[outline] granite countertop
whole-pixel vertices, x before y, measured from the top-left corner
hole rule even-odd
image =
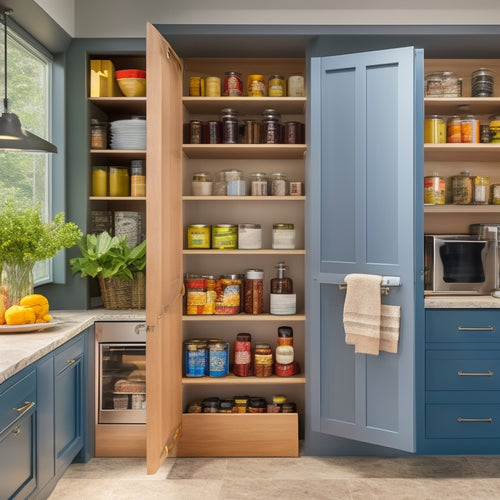
[[[0,383],[1,383],[80,333],[97,321],[145,321],[145,310],[116,310],[96,309],[94,310],[70,310],[50,311],[54,321],[61,321],[52,327],[42,331],[33,333],[0,333]]]
[[[444,296],[425,296],[425,309],[440,308],[472,308],[476,309],[485,308],[500,308],[500,298],[496,298],[489,295],[485,296],[469,296],[448,295]]]

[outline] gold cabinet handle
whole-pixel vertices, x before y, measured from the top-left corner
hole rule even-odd
[[[25,401],[25,403],[22,407],[18,408],[12,408],[12,410],[20,413],[24,413],[29,410],[29,409],[35,405],[35,402],[33,402]]]
[[[66,360],[67,365],[68,364],[72,364],[76,362],[76,360],[74,359],[68,359],[70,360]]]
[[[458,331],[493,331],[494,329],[494,327],[490,325],[491,326],[483,327],[466,327],[458,326]]]
[[[486,418],[466,418],[458,417],[457,420],[457,422],[461,423],[480,422],[493,423],[493,419],[492,417]]]
[[[18,436],[20,433],[21,432],[19,427],[17,427],[12,431],[12,435],[13,434],[16,436]]]
[[[457,372],[459,376],[493,376],[493,374],[494,372],[490,370],[487,372],[482,373],[480,372],[464,372],[460,370]]]

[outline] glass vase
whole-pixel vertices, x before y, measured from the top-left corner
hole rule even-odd
[[[2,266],[1,284],[7,292],[8,297],[11,305],[19,304],[22,297],[34,293],[33,270],[34,264],[22,263],[10,263],[4,262]]]

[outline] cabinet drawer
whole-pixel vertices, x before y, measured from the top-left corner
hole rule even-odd
[[[0,434],[9,426],[19,419],[35,405],[36,401],[36,373],[33,371],[17,382],[2,394],[0,396]]]
[[[452,309],[448,310],[426,310],[426,342],[500,342],[500,310],[468,309]]]
[[[426,351],[426,390],[500,390],[500,351]]]
[[[500,404],[496,404],[482,405],[478,404],[470,405],[465,404],[451,405],[446,405],[435,404],[426,406],[426,437],[431,438],[500,438]]]
[[[62,347],[60,352],[55,355],[55,373],[57,374],[64,370],[67,367],[72,364],[82,356],[84,352],[84,341],[83,336],[79,336],[78,340],[71,342],[70,340],[70,345]]]

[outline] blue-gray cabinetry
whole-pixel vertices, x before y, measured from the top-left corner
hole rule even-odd
[[[471,453],[500,453],[500,309],[428,309],[426,313],[425,344],[425,404],[417,426],[419,438],[418,451],[422,453],[460,454]]]

